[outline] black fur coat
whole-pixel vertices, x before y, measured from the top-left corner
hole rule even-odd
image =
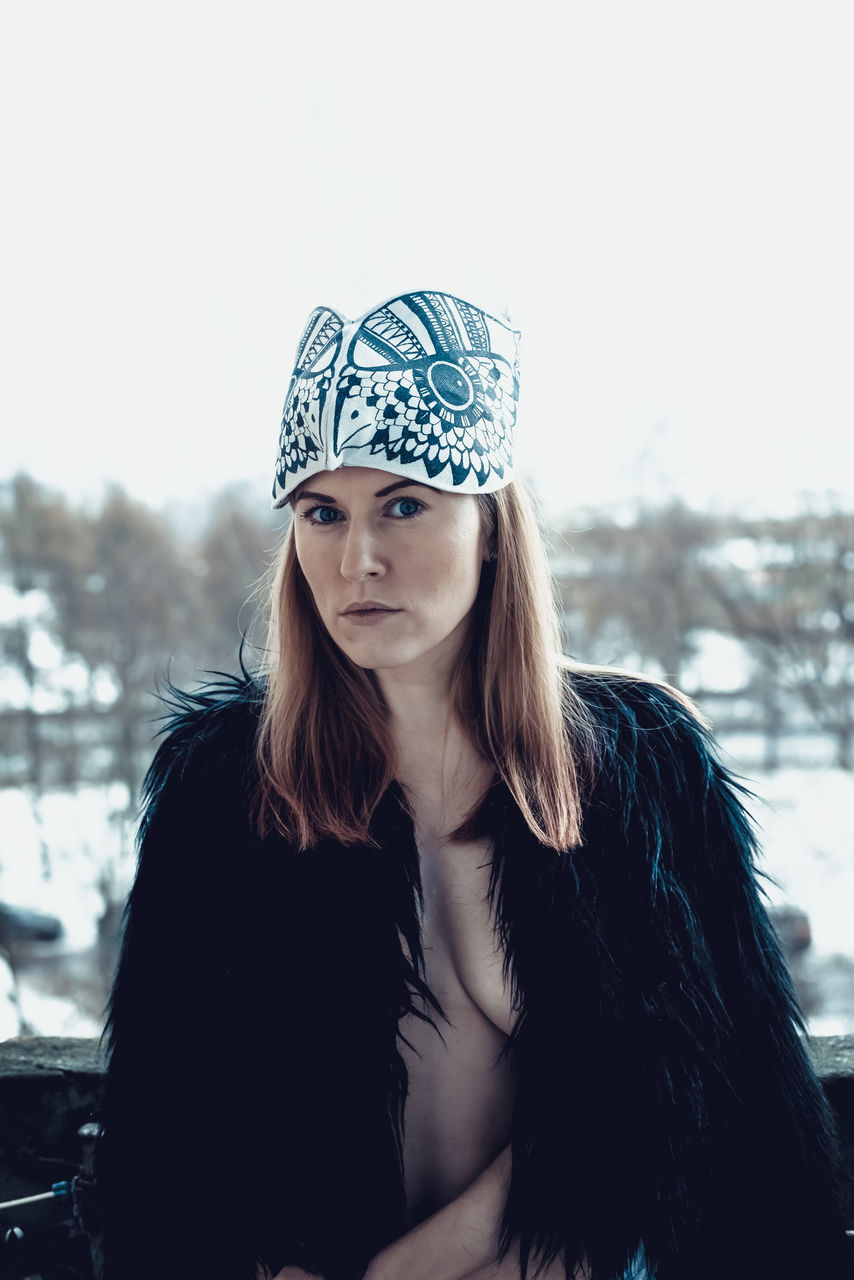
[[[560,855],[537,844],[505,791],[496,789],[486,815],[495,839],[492,890],[519,1011],[510,1049],[517,1077],[511,1182],[504,1238],[525,1257],[588,1257],[594,1280],[620,1277],[642,1243],[655,1280],[837,1280],[852,1274],[834,1190],[835,1147],[827,1109],[806,1057],[790,983],[755,883],[753,836],[736,792],[697,721],[665,689],[629,678],[589,674],[574,679],[598,726],[601,761],[583,811],[583,846]],[[254,839],[248,820],[260,689],[247,680],[184,701],[149,771],[137,874],[111,1006],[110,1062],[99,1173],[106,1219],[107,1280],[254,1280],[257,1257],[276,1269],[294,1262],[333,1280],[353,1278],[402,1224],[401,1127],[407,1077],[397,1047],[397,1021],[423,986],[419,968],[418,859],[410,823],[392,789],[374,816],[375,847],[341,847],[329,842],[300,854],[278,837]]]

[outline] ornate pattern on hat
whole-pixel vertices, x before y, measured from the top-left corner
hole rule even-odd
[[[452,295],[421,291],[392,299],[356,321],[347,321],[325,306],[313,311],[300,341],[283,415],[273,494],[274,506],[283,506],[291,492],[310,475],[347,464],[374,467],[448,490],[490,493],[512,480],[512,444],[518,394],[518,332],[497,318]]]

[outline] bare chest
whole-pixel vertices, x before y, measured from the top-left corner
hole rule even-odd
[[[505,1051],[514,1016],[509,985],[504,981],[503,958],[489,901],[490,849],[487,841],[458,844],[421,841],[421,870],[424,899],[422,925],[426,980],[446,1015],[433,1026],[411,1015],[400,1026],[408,1044],[403,1050],[409,1076],[405,1123],[404,1162],[410,1213],[414,1221],[457,1195],[498,1153],[508,1142],[513,1101],[512,1065]]]
[[[423,895],[422,934],[427,980],[451,1020],[451,1012],[471,1005],[505,1037],[512,1028],[513,1014],[509,987],[504,980],[502,951],[489,898],[491,851],[487,839],[466,844],[432,843],[421,852],[421,871]]]

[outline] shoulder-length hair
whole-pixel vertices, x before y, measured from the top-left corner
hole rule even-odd
[[[562,655],[552,578],[530,498],[517,480],[493,494],[477,495],[485,541],[492,558],[484,562],[468,638],[460,654],[452,683],[453,704],[475,747],[507,787],[533,834],[545,845],[564,850],[580,842],[581,787],[593,758],[593,736]],[[272,576],[265,695],[257,741],[259,784],[257,819],[260,832],[276,830],[305,850],[327,837],[344,844],[370,842],[371,815],[395,776],[394,751],[387,724],[387,712],[376,677],[351,662],[332,640],[320,618],[296,555],[293,525],[289,526]],[[477,818],[484,796],[451,838],[469,839],[477,829]]]

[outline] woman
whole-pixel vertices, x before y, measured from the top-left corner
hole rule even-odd
[[[294,511],[276,571],[266,672],[185,698],[149,773],[138,870],[110,1012],[110,1065],[101,1156],[107,1280],[147,1276],[299,1280],[305,1273],[376,1280],[511,1280],[538,1268],[549,1278],[684,1280],[835,1277],[851,1274],[834,1188],[834,1142],[827,1110],[804,1051],[795,1001],[754,881],[752,834],[733,785],[711,752],[705,728],[685,698],[656,683],[563,663],[544,556],[527,500],[511,474],[518,336],[498,319],[451,295],[415,292],[390,301],[354,323],[320,308],[305,329],[285,407],[273,501]]]

